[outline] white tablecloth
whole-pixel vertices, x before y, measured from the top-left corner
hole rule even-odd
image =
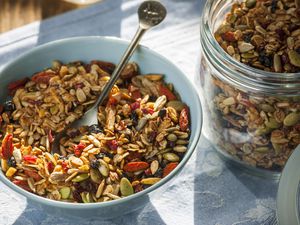
[[[26,199],[10,190],[0,182],[0,225],[10,224],[23,225],[40,224],[44,225],[53,224],[79,224],[83,225],[88,224],[168,224],[231,225],[247,225],[276,224],[276,209],[275,200],[277,188],[276,182],[251,176],[224,163],[215,152],[205,138],[201,137],[200,143],[184,171],[160,198],[151,200],[143,209],[123,217],[108,221],[104,221],[100,218],[96,220],[64,218],[52,215],[31,204],[27,204]],[[137,25],[136,10],[141,0],[106,0],[91,7],[66,13],[40,22],[36,22],[0,35],[0,67],[20,54],[36,46],[54,40],[74,36],[98,35],[115,36],[129,39],[134,35]],[[196,72],[197,58],[200,50],[199,19],[204,1],[198,0],[164,0],[168,10],[168,15],[164,23],[146,34],[141,43],[165,56],[178,65],[189,78],[193,80]]]

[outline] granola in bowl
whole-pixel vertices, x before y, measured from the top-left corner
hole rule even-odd
[[[66,65],[54,60],[52,67],[39,72],[28,78],[13,82],[8,87],[9,91],[12,96],[12,101],[7,101],[1,108],[1,167],[7,178],[20,187],[28,191],[50,199],[68,202],[88,203],[109,201],[134,194],[158,182],[170,173],[180,162],[188,148],[190,132],[189,107],[180,100],[180,96],[175,91],[172,84],[166,84],[162,74],[152,74],[140,75],[138,65],[134,62],[127,64],[119,80],[112,90],[107,101],[98,110],[98,124],[68,131],[66,136],[60,140],[60,154],[50,154],[51,144],[55,137],[55,133],[60,131],[69,123],[81,117],[86,110],[92,105],[106,83],[115,67],[112,63],[96,60],[88,64],[81,62],[73,62]]]

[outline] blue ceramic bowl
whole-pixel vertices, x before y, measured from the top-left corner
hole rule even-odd
[[[119,216],[133,211],[144,206],[149,201],[149,197],[151,197],[166,189],[168,185],[164,185],[170,182],[184,167],[194,151],[199,140],[202,126],[202,111],[200,101],[196,91],[193,85],[187,77],[173,64],[165,58],[150,49],[141,46],[136,51],[130,60],[137,62],[140,68],[142,74],[151,73],[156,73],[165,74],[166,81],[174,84],[175,88],[181,96],[183,101],[187,103],[190,108],[191,122],[191,135],[188,150],[179,165],[166,177],[154,185],[140,192],[125,198],[108,202],[83,204],[61,202],[52,200],[37,196],[22,189],[10,182],[1,171],[0,176],[1,181],[13,190],[22,195],[35,204],[45,208],[46,212],[53,213],[58,213],[66,215],[103,218],[105,219]],[[118,63],[129,43],[126,41],[115,38],[107,37],[77,37],[52,42],[35,48],[29,51],[4,67],[0,74],[1,81],[0,86],[1,91],[0,96],[0,100],[5,101],[7,94],[7,84],[13,81],[32,74],[45,68],[50,66],[52,61],[56,59],[65,63],[78,60],[86,62],[96,59]]]

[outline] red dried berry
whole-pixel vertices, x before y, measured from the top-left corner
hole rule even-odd
[[[7,160],[11,158],[13,150],[13,143],[12,138],[13,140],[13,135],[11,134],[6,134],[2,142],[1,151],[1,156],[2,158]]]
[[[31,164],[35,164],[37,160],[37,157],[32,155],[24,155],[23,158],[25,161]]]

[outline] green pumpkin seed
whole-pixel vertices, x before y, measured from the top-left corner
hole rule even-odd
[[[177,141],[177,136],[174,134],[169,134],[167,137],[168,140],[173,142]]]
[[[130,182],[127,178],[123,177],[120,182],[120,191],[123,197],[124,196],[128,196],[133,194],[134,192],[133,188]]]
[[[83,202],[86,203],[90,203],[94,202],[94,201],[91,194],[88,192],[83,192],[80,194]]]
[[[183,153],[187,151],[187,147],[186,146],[178,145],[179,146],[175,146],[173,149],[173,151]]]
[[[259,127],[255,132],[254,136],[255,135],[256,136],[260,136],[266,134],[267,134],[272,130],[270,128],[266,127]]]
[[[61,195],[61,198],[64,199],[68,199],[70,197],[71,189],[70,187],[64,187],[59,190],[59,191]]]
[[[285,118],[283,122],[285,126],[292,126],[296,124],[297,124],[300,119],[300,113],[293,112],[293,113],[288,114]]]
[[[73,182],[80,182],[85,180],[89,178],[89,174],[85,173],[81,174],[80,174],[73,178],[72,181]]]
[[[256,0],[247,0],[245,3],[247,8],[249,8],[249,9],[254,7],[256,4]]]
[[[265,124],[268,128],[275,129],[279,128],[281,125],[281,124],[277,122],[274,118],[270,118],[268,122],[265,123]]]
[[[269,152],[269,148],[267,147],[257,147],[259,148],[255,148],[254,151],[260,153],[265,153]]]
[[[277,156],[280,152],[282,152],[283,149],[283,145],[275,143],[272,143],[272,145]]]
[[[295,66],[300,67],[300,54],[298,54],[295,50],[291,50],[288,52],[289,60],[290,58],[290,63]]]
[[[264,111],[264,112],[268,112],[271,113],[275,111],[275,108],[272,106],[268,104],[261,104],[260,107],[260,109]]]
[[[156,183],[162,179],[160,178],[155,177],[151,177],[149,178],[145,178],[141,180],[141,183],[144,184],[148,185],[152,185]]]
[[[181,159],[174,153],[166,152],[168,153],[164,153],[163,156],[163,158],[169,161],[173,162],[177,162]]]
[[[180,112],[185,106],[185,104],[183,102],[179,101],[170,101],[167,103],[167,107],[171,107],[175,109],[176,111]]]
[[[98,170],[91,168],[90,171],[91,180],[95,183],[100,184],[101,180],[101,176],[99,170]]]
[[[100,164],[99,171],[101,174],[102,175],[105,177],[107,177],[109,174],[109,169],[108,164],[103,160],[101,159],[99,160]]]

